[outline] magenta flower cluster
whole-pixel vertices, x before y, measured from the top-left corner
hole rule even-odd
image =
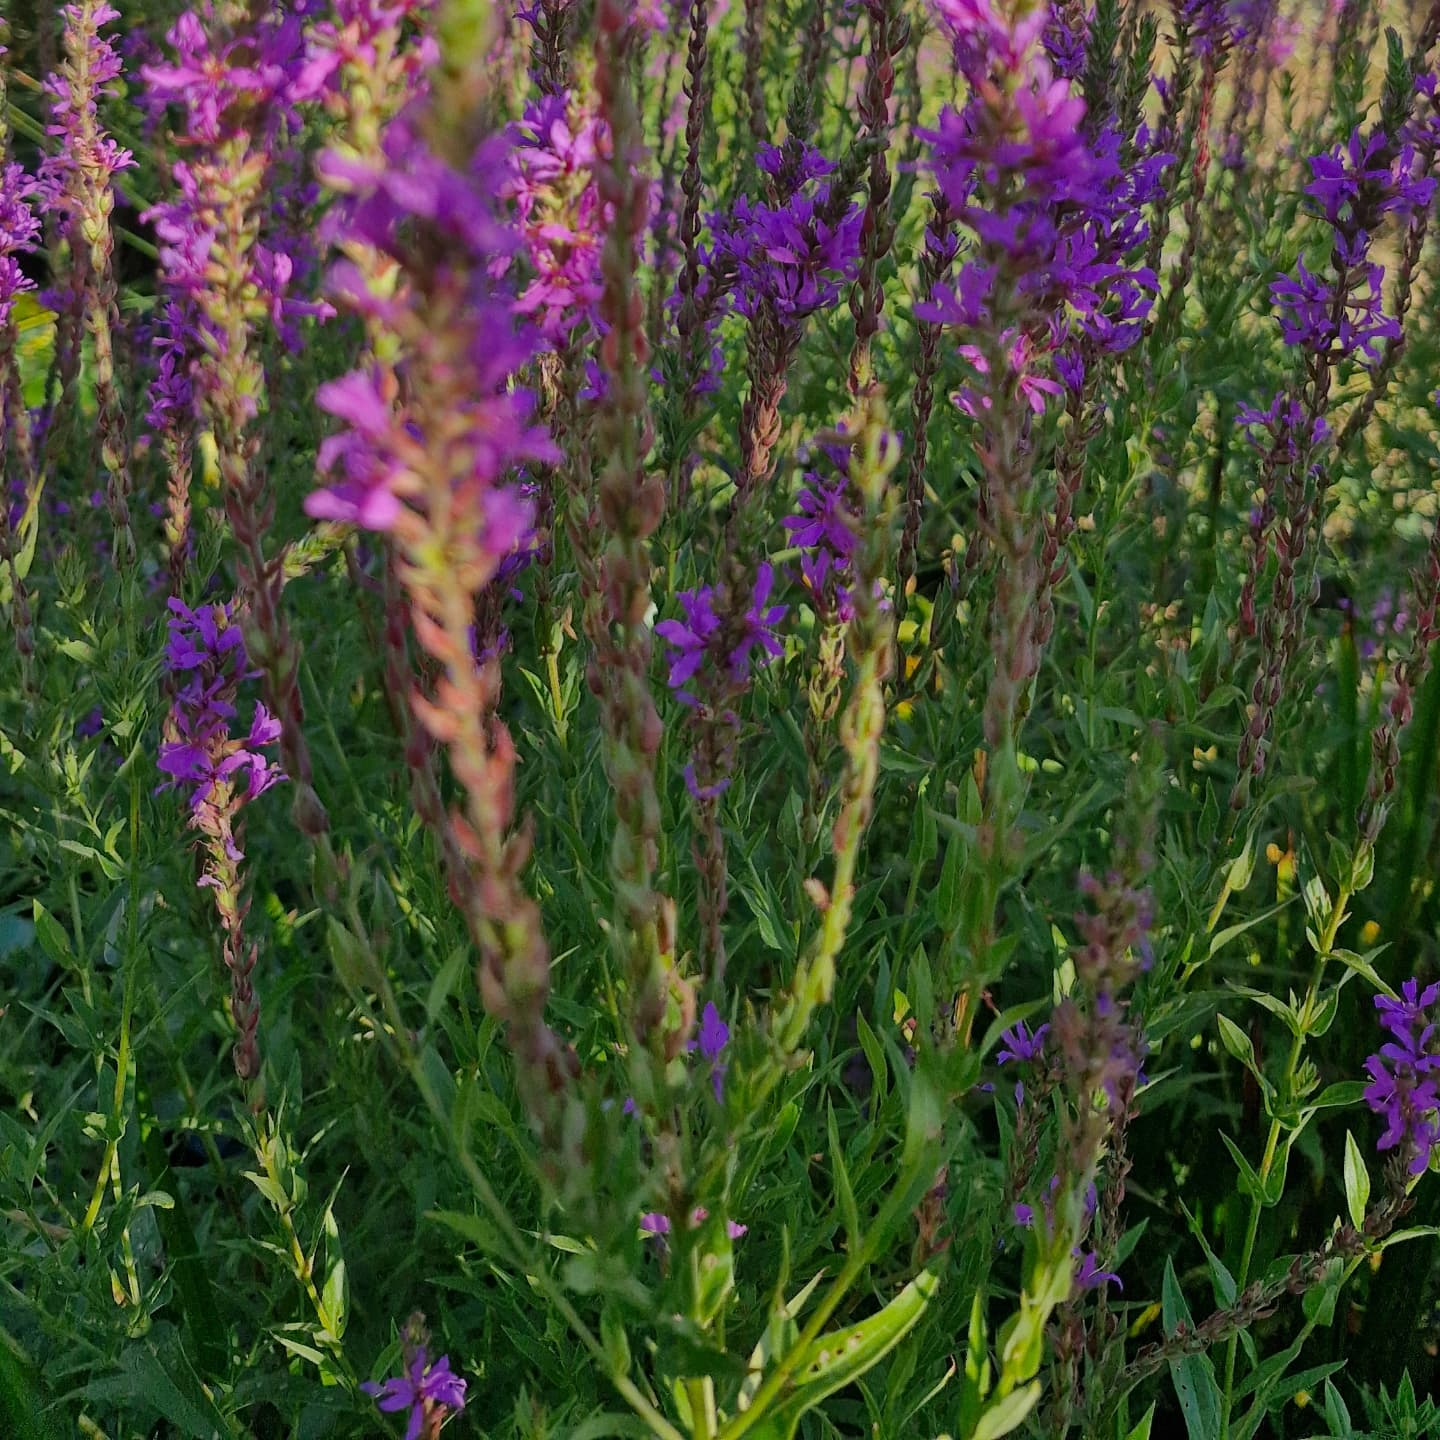
[[[36,198],[36,184],[21,165],[12,162],[0,166],[0,328],[11,320],[16,297],[35,288],[34,283],[23,271],[17,257],[33,249],[40,234],[40,220],[30,202]]]
[[[701,703],[708,690],[746,683],[755,654],[763,667],[784,652],[776,630],[788,607],[768,604],[774,581],[773,567],[767,562],[757,567],[754,589],[737,626],[726,626],[716,608],[717,590],[708,585],[677,593],[685,618],[660,621],[654,628],[670,649],[668,683],[683,704],[693,707]]]
[[[1331,264],[1325,273],[1312,272],[1301,258],[1293,275],[1281,275],[1270,287],[1285,342],[1332,363],[1358,354],[1372,364],[1381,359],[1380,343],[1398,341],[1401,331],[1398,318],[1384,310],[1385,267],[1371,254],[1375,229],[1387,214],[1401,223],[1429,205],[1435,190],[1435,179],[1419,173],[1416,151],[1409,143],[1396,147],[1381,130],[1364,134],[1356,129],[1346,145],[1311,159],[1312,179],[1305,192],[1332,233]]]
[[[382,392],[380,376],[363,368],[319,388],[319,405],[344,425],[320,447],[319,466],[331,483],[307,497],[306,509],[313,517],[348,521],[376,531],[394,530],[406,505],[423,508],[423,479],[435,457],[429,447],[442,444],[451,455],[466,454],[468,475],[456,483],[465,500],[483,511],[483,544],[497,568],[529,535],[533,510],[518,488],[501,481],[517,465],[556,458],[544,429],[531,424],[532,396],[509,381],[534,353],[534,339],[514,322],[514,303],[490,273],[515,250],[516,239],[494,208],[507,179],[505,146],[497,141],[480,144],[462,171],[437,155],[404,114],[388,126],[377,163],[328,152],[319,164],[326,183],[346,196],[330,219],[330,235],[354,238],[397,261],[415,282],[448,297],[456,326],[451,334],[427,334],[413,307],[418,294],[403,284],[395,295],[373,294],[356,265],[344,259],[331,269],[331,290],[352,309],[404,334],[409,360],[461,374],[442,347],[463,336],[468,383],[445,422],[445,438],[429,434],[398,400]],[[425,274],[415,268],[424,253]]]
[[[170,716],[171,732],[159,749],[158,766],[167,777],[161,787],[185,790],[193,817],[209,806],[229,807],[231,796],[252,800],[285,777],[267,753],[279,740],[280,725],[263,704],[257,703],[248,730],[237,736],[230,732],[237,715],[236,699],[241,682],[259,675],[247,662],[241,630],[228,604],[202,605],[192,609],[175,597],[170,600],[165,665],[177,685]]]
[[[752,319],[767,309],[784,324],[793,325],[833,305],[858,272],[862,212],[854,203],[837,204],[828,178],[836,167],[811,146],[801,147],[798,155],[776,146],[761,146],[756,162],[770,181],[768,198],[756,201],[742,195],[730,210],[710,217],[715,240],[712,266],[731,277],[736,311]]]
[[[1374,998],[1381,1026],[1391,1038],[1365,1061],[1370,1080],[1363,1095],[1371,1110],[1386,1122],[1378,1146],[1381,1151],[1400,1147],[1412,1176],[1425,1172],[1440,1136],[1440,1034],[1433,1009],[1440,998],[1440,983],[1421,988],[1416,978],[1405,981],[1398,1000],[1380,994]]]
[[[74,205],[80,189],[72,179],[83,172],[98,184],[108,185],[115,175],[136,165],[132,153],[118,144],[98,122],[99,100],[117,95],[122,63],[113,38],[101,35],[101,28],[121,18],[119,12],[110,4],[89,2],[61,6],[61,14],[76,50],[63,69],[48,76],[42,87],[50,100],[50,120],[46,132],[60,143],[42,163],[39,176],[46,207],[61,220],[67,231],[81,218]]]
[[[558,342],[578,326],[595,320],[595,309],[602,292],[600,265],[607,218],[595,177],[596,163],[603,160],[608,141],[603,123],[571,96],[563,93],[539,98],[528,105],[522,120],[513,124],[505,194],[514,200],[523,249],[531,272],[516,301],[517,312],[532,316],[547,341]]]
[[[1032,409],[1039,412],[1062,387],[1044,374],[1051,363],[1071,389],[1082,384],[1089,354],[1123,352],[1140,337],[1157,289],[1155,273],[1135,259],[1149,235],[1145,209],[1159,196],[1164,173],[1175,157],[1149,147],[1147,134],[1136,136],[1136,157],[1122,162],[1122,137],[1109,125],[1092,141],[1082,124],[1086,106],[1064,74],[1075,67],[1073,36],[1046,29],[1049,6],[1017,19],[970,0],[945,0],[937,8],[950,29],[957,65],[971,83],[972,99],[959,111],[946,107],[929,139],[938,189],[951,211],[973,235],[973,249],[953,284],[942,283],[916,310],[922,318],[999,335],[998,351]],[[961,353],[981,375],[990,375],[995,360],[974,345]],[[958,403],[972,415],[986,407],[986,400],[962,391]],[[1058,75],[1050,57],[1059,51],[1062,70]]]

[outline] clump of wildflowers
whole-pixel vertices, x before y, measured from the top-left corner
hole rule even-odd
[[[1433,1009],[1440,996],[1440,983],[1421,987],[1413,977],[1404,983],[1399,999],[1377,994],[1375,1001],[1381,1026],[1392,1037],[1365,1061],[1371,1080],[1363,1095],[1371,1110],[1385,1120],[1385,1129],[1378,1143],[1379,1150],[1399,1149],[1412,1176],[1425,1172],[1440,1136],[1440,1032]]]
[[[50,135],[59,141],[59,150],[42,165],[40,180],[72,256],[72,288],[91,341],[101,459],[107,476],[107,501],[114,530],[114,553],[117,563],[133,560],[136,546],[127,503],[131,486],[128,426],[115,375],[114,341],[119,319],[113,249],[114,176],[135,164],[133,156],[104,131],[97,113],[100,99],[115,94],[122,63],[113,39],[101,35],[101,28],[121,17],[105,0],[79,0],[63,7],[65,61],[44,85],[51,99]]]
[[[36,192],[36,183],[19,163],[7,162],[0,168],[0,327],[11,321],[15,299],[20,295],[35,288],[35,282],[23,272],[16,257],[33,249],[40,234],[40,221],[31,204]]]
[[[478,607],[530,533],[533,511],[513,477],[518,466],[558,458],[544,430],[533,423],[531,394],[510,382],[535,351],[535,339],[516,323],[513,300],[495,275],[517,244],[495,209],[507,175],[504,139],[454,128],[442,108],[428,101],[413,105],[390,122],[375,156],[331,151],[320,162],[324,182],[342,195],[333,222],[337,235],[360,243],[391,262],[386,269],[341,262],[332,273],[333,294],[352,312],[379,321],[395,350],[393,368],[368,364],[320,388],[319,402],[343,427],[320,447],[319,466],[330,482],[306,499],[310,515],[347,521],[391,536],[415,636],[431,662],[429,683],[410,682],[408,703],[433,741],[447,748],[464,800],[449,816],[433,815],[457,869],[449,878],[482,954],[478,981],[486,1008],[508,1024],[527,1100],[541,1125],[554,1116],[549,1100],[570,1078],[569,1060],[543,1018],[549,983],[549,954],[536,908],[519,882],[529,843],[523,834],[512,834],[515,748],[495,709],[500,677],[496,656],[477,657]]]
[[[248,729],[231,734],[240,684],[260,673],[248,665],[240,626],[230,604],[201,605],[193,610],[171,597],[165,663],[175,688],[166,733],[158,754],[158,766],[166,778],[161,787],[181,789],[188,799],[188,823],[205,861],[200,884],[211,889],[224,934],[224,960],[231,977],[231,1013],[238,1035],[233,1056],[240,1078],[253,1081],[259,1071],[258,1027],[259,1009],[252,982],[258,948],[245,940],[244,925],[249,906],[242,875],[241,814],[244,807],[284,777],[268,753],[279,738],[280,726],[261,703],[256,705]]]
[[[859,275],[862,208],[849,199],[854,180],[814,148],[798,139],[781,146],[761,145],[756,162],[767,181],[763,200],[742,195],[729,211],[711,215],[710,225],[715,238],[711,272],[726,276],[735,309],[748,320],[748,392],[742,412],[736,510],[770,471],[770,460],[780,429],[779,407],[785,393],[788,373],[809,317],[836,304],[843,288]]]
[[[294,13],[237,16],[209,9],[183,14],[168,33],[175,63],[147,66],[143,71],[155,104],[172,106],[183,119],[178,139],[184,156],[173,165],[174,196],[153,209],[164,277],[179,304],[169,318],[193,329],[193,336],[174,338],[195,356],[191,377],[200,414],[213,434],[227,517],[242,552],[241,579],[250,654],[265,675],[268,698],[281,727],[282,756],[295,790],[293,813],[297,828],[325,851],[330,822],[314,786],[299,683],[300,657],[283,610],[284,560],[265,543],[276,511],[267,468],[258,464],[260,400],[267,392],[261,330],[267,321],[284,326],[327,309],[291,296],[292,262],[268,243],[266,186],[273,181],[276,152],[286,134],[299,127],[297,81],[304,64],[303,29]],[[326,887],[334,887],[334,857],[328,857]],[[172,533],[180,533],[179,514],[172,516]]]

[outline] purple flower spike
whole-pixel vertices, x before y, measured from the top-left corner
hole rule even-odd
[[[184,787],[189,793],[192,825],[208,834],[225,815],[285,778],[265,752],[279,740],[280,723],[258,703],[245,738],[231,738],[231,723],[236,717],[235,701],[240,683],[257,675],[246,659],[241,632],[229,605],[200,606],[193,610],[172,597],[165,660],[171,676],[186,678],[177,691],[171,713],[172,734],[160,747],[157,766],[168,777],[160,788]]]
[[[386,1413],[395,1413],[408,1409],[410,1413],[404,1440],[418,1440],[427,1423],[464,1408],[467,1382],[452,1371],[447,1356],[442,1355],[432,1366],[429,1362],[425,1349],[420,1346],[402,1374],[379,1383],[366,1381],[359,1388],[374,1399],[379,1410]],[[439,1425],[433,1425],[429,1433],[436,1433]]]
[[[1371,1081],[1363,1093],[1368,1106],[1385,1121],[1385,1129],[1376,1146],[1380,1151],[1400,1147],[1409,1155],[1408,1168],[1413,1176],[1422,1173],[1429,1165],[1432,1152],[1440,1139],[1440,1048],[1433,1008],[1440,997],[1440,985],[1421,986],[1413,977],[1402,986],[1400,999],[1378,996],[1374,999],[1382,1027],[1392,1038],[1367,1059],[1365,1067]]]
[[[721,1060],[730,1038],[730,1030],[713,1003],[707,1002],[703,1010],[697,1038],[691,1042],[691,1048],[699,1053],[702,1059],[710,1063],[712,1085],[717,1102],[723,1101],[723,1081],[728,1067]]]

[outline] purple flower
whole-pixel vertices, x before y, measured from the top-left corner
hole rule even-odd
[[[728,1066],[721,1060],[730,1038],[730,1031],[714,1004],[708,1001],[704,1008],[697,1037],[691,1043],[691,1049],[698,1052],[702,1059],[710,1063],[710,1074],[714,1093],[717,1103],[723,1101],[723,1082]]]
[[[976,241],[953,286],[943,282],[915,308],[919,318],[1000,335],[998,346],[969,346],[962,352],[987,383],[955,396],[962,410],[976,418],[989,408],[999,378],[988,375],[996,351],[1002,354],[1024,400],[1037,415],[1065,387],[1045,374],[1051,353],[1065,386],[1077,388],[1085,368],[1084,350],[1113,353],[1129,348],[1140,337],[1158,286],[1154,272],[1133,262],[1149,231],[1144,215],[1174,157],[1160,152],[1121,166],[1121,136],[1109,125],[1092,139],[1082,126],[1086,107],[1063,74],[1058,79],[1039,40],[1049,18],[1048,7],[1020,18],[970,0],[939,0],[937,7],[954,34],[957,62],[970,83],[972,97],[961,111],[946,107],[928,138],[939,192]],[[1063,27],[1046,38],[1060,53],[1063,70],[1079,63]],[[992,83],[993,73],[1008,77],[1004,85]]]
[[[715,609],[715,589],[710,586],[679,592],[677,597],[684,612],[684,620],[666,620],[655,625],[655,631],[672,649],[667,683],[685,705],[696,705],[696,699],[685,688],[701,669],[712,641],[720,631],[721,623]]]
[[[763,666],[784,652],[775,630],[788,607],[767,605],[774,582],[773,567],[768,562],[758,565],[754,587],[747,608],[728,625],[716,610],[717,591],[708,585],[678,593],[685,620],[664,620],[654,628],[671,649],[668,683],[685,705],[698,705],[692,682],[698,677],[708,681],[707,689],[718,692],[727,687],[742,686],[748,679],[752,654],[759,650]]]
[[[1351,254],[1343,255],[1347,270],[1343,282],[1310,272],[1302,259],[1297,262],[1297,276],[1282,276],[1271,283],[1271,299],[1278,309],[1283,341],[1334,362],[1360,352],[1373,363],[1381,358],[1378,341],[1399,339],[1401,332],[1398,320],[1383,313],[1383,265],[1359,263],[1369,239],[1363,232],[1351,244]],[[1337,295],[1337,285],[1343,286],[1343,294]]]
[[[257,675],[246,660],[241,632],[228,605],[203,605],[193,610],[172,597],[165,660],[172,677],[184,677],[172,702],[169,734],[160,747],[157,765],[167,778],[159,788],[185,788],[189,793],[192,826],[229,842],[230,822],[242,801],[252,800],[285,777],[264,752],[279,739],[279,722],[259,703],[244,738],[231,737],[231,723],[236,717],[235,701],[240,683]]]
[[[1101,1270],[1098,1255],[1092,1251],[1081,1252],[1077,1247],[1074,1253],[1079,1262],[1074,1271],[1073,1283],[1076,1292],[1084,1292],[1094,1290],[1109,1284],[1114,1284],[1123,1290],[1123,1285],[1117,1273]]]
[[[671,1233],[672,1226],[670,1218],[662,1212],[647,1212],[641,1216],[639,1224],[641,1230],[648,1234],[663,1237]],[[726,1221],[727,1233],[730,1239],[737,1239],[748,1233],[748,1227],[733,1221]],[[708,1211],[702,1207],[696,1207],[691,1214],[691,1228],[697,1227],[708,1219]]]
[[[401,1375],[379,1382],[364,1382],[359,1388],[376,1400],[378,1409],[388,1414],[409,1409],[410,1413],[404,1440],[418,1440],[427,1421],[464,1409],[467,1383],[450,1369],[448,1357],[443,1355],[431,1366],[424,1348],[419,1346]]]
[[[1050,1029],[1048,1022],[1041,1025],[1032,1033],[1024,1021],[1002,1032],[1001,1038],[1003,1048],[997,1053],[996,1062],[1001,1065],[1014,1062],[1028,1063],[1043,1059],[1045,1043]]]
[[[29,203],[36,195],[37,185],[19,164],[0,164],[0,329],[9,323],[16,297],[23,292],[35,289],[34,282],[23,273],[15,256],[33,249],[40,232],[40,221]]]
[[[715,243],[709,269],[732,276],[736,311],[752,319],[768,312],[785,327],[798,327],[810,315],[834,305],[858,272],[862,210],[855,203],[833,208],[830,183],[815,183],[835,168],[809,146],[783,150],[768,146],[761,154],[761,168],[771,176],[770,197],[759,202],[741,195],[729,212],[710,216]]]
[[[118,93],[115,83],[123,67],[113,39],[99,35],[100,28],[120,18],[118,10],[101,0],[82,0],[60,7],[65,26],[66,59],[59,70],[48,77],[43,86],[51,101],[48,134],[61,142],[56,153],[47,157],[40,168],[40,182],[70,226],[84,215],[87,196],[109,188],[115,174],[136,164],[131,153],[116,144],[101,127],[98,115],[98,100]]]
[[[517,243],[495,208],[506,178],[504,145],[484,140],[458,169],[433,151],[411,118],[403,114],[386,128],[380,159],[368,163],[331,151],[320,159],[321,176],[344,197],[326,222],[333,240],[362,242],[396,261],[399,278],[391,295],[375,295],[355,265],[343,261],[332,270],[331,291],[353,311],[378,319],[403,342],[398,371],[411,384],[397,387],[394,377],[364,367],[320,388],[319,405],[345,426],[322,444],[316,463],[330,483],[306,498],[305,509],[313,517],[344,520],[418,544],[426,530],[427,478],[443,463],[452,496],[451,526],[463,530],[477,591],[531,538],[533,505],[508,478],[519,466],[559,458],[544,429],[532,423],[533,396],[511,379],[534,355],[534,336],[515,322],[514,303],[495,278]]]
[[[1428,1166],[1432,1150],[1440,1140],[1440,1051],[1432,1008],[1440,997],[1440,985],[1432,984],[1423,989],[1414,977],[1403,984],[1399,1000],[1377,995],[1375,1002],[1382,1028],[1393,1038],[1367,1059],[1365,1067],[1371,1081],[1363,1095],[1371,1110],[1385,1120],[1385,1128],[1376,1148],[1383,1150],[1400,1147],[1408,1154],[1410,1174],[1421,1174]]]
[[[1333,236],[1330,274],[1313,274],[1300,259],[1295,276],[1281,276],[1270,287],[1285,342],[1334,363],[1359,354],[1372,363],[1382,358],[1377,342],[1400,339],[1400,322],[1384,312],[1384,266],[1369,259],[1373,235],[1387,214],[1402,223],[1431,203],[1436,181],[1416,172],[1420,166],[1413,145],[1398,145],[1379,128],[1365,136],[1357,128],[1344,146],[1310,159],[1312,178],[1305,191]]]
[[[607,221],[594,174],[608,137],[599,118],[583,109],[572,95],[544,96],[528,105],[523,119],[511,126],[512,147],[504,194],[515,201],[524,250],[533,273],[521,291],[516,308],[522,313],[534,315],[544,336],[554,343],[582,322],[591,321],[602,290],[600,261]]]

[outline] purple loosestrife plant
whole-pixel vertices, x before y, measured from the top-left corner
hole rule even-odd
[[[1154,285],[1149,271],[1118,262],[1145,239],[1112,136],[1093,144],[1082,127],[1085,105],[1066,80],[1056,78],[1041,43],[1049,11],[945,0],[935,7],[951,38],[958,67],[971,85],[971,98],[963,111],[944,110],[932,139],[932,162],[945,203],[972,235],[971,248],[954,285],[940,285],[918,316],[963,327],[967,340],[961,349],[976,377],[957,399],[980,428],[979,448],[984,470],[977,519],[995,564],[995,592],[990,621],[992,668],[982,723],[988,748],[979,843],[984,860],[971,876],[968,992],[990,980],[998,894],[1017,857],[1016,819],[1025,794],[1016,749],[1027,684],[1038,668],[1038,598],[1043,594],[1041,494],[1033,457],[1032,420],[1063,387],[1048,374],[1072,328],[1097,348],[1122,350],[1134,342]],[[977,563],[979,535],[969,537],[966,568]],[[1075,380],[1073,362],[1060,372]]]
[[[689,711],[694,748],[684,773],[697,821],[695,857],[700,879],[700,914],[707,971],[716,983],[723,979],[726,957],[722,926],[728,903],[724,840],[719,821],[719,799],[730,784],[741,730],[740,703],[750,687],[753,666],[767,665],[784,650],[775,629],[788,607],[769,604],[774,582],[773,566],[764,562],[757,567],[753,586],[742,602],[725,607],[731,591],[706,585],[677,594],[684,618],[663,620],[654,629],[669,648],[668,684]]]
[[[185,12],[168,34],[175,62],[144,69],[154,99],[175,106],[183,121],[177,139],[185,157],[173,166],[176,196],[153,211],[166,279],[194,314],[196,363],[193,372],[198,407],[214,438],[227,518],[243,558],[240,569],[249,654],[264,674],[268,698],[281,726],[281,754],[295,789],[293,812],[298,829],[317,847],[323,888],[332,892],[339,881],[328,843],[328,817],[314,786],[299,682],[300,654],[283,611],[284,553],[267,553],[266,537],[275,519],[275,497],[260,458],[256,423],[267,383],[259,330],[273,314],[285,319],[295,302],[277,285],[288,272],[265,241],[263,202],[275,151],[298,118],[294,108],[305,55],[299,17],[280,13],[231,25],[217,13]]]
[[[586,684],[599,701],[605,770],[612,791],[616,824],[609,857],[619,919],[614,932],[631,985],[629,1016],[638,1100],[646,1109],[664,1093],[663,1067],[683,1050],[694,1022],[695,998],[677,966],[675,901],[655,883],[661,817],[655,770],[664,728],[648,680],[653,640],[647,614],[651,602],[652,538],[663,519],[666,499],[663,478],[645,466],[653,437],[645,384],[650,353],[637,270],[650,208],[650,185],[645,176],[640,117],[629,81],[630,62],[641,39],[638,25],[619,0],[602,0],[597,12],[596,85],[600,116],[610,137],[611,154],[597,175],[601,205],[611,216],[601,260],[602,288],[598,315],[604,333],[598,355],[606,386],[594,433],[602,463],[590,525],[600,544],[578,537],[574,548],[588,566],[583,624],[592,649]]]
[[[495,210],[506,172],[504,140],[445,117],[437,92],[390,121],[375,158],[336,152],[323,157],[321,175],[343,198],[334,213],[335,234],[364,245],[390,263],[365,271],[343,261],[333,273],[334,294],[347,311],[374,318],[390,334],[396,357],[393,371],[364,367],[320,388],[319,404],[343,425],[321,448],[318,464],[330,483],[310,496],[305,507],[316,518],[343,520],[390,536],[416,639],[434,667],[429,685],[410,679],[403,697],[432,739],[446,748],[464,800],[443,822],[442,844],[465,867],[448,878],[480,952],[479,985],[486,1008],[506,1025],[531,1118],[553,1139],[557,1096],[571,1080],[571,1058],[543,1019],[549,986],[549,952],[536,907],[519,882],[530,844],[525,832],[513,832],[515,745],[495,711],[501,681],[497,658],[476,658],[477,602],[530,533],[531,510],[512,478],[515,466],[555,458],[549,439],[531,420],[532,397],[511,378],[533,355],[534,341],[516,323],[513,299],[493,276],[517,241]]]
[[[858,500],[849,482],[847,454],[843,445],[820,445],[815,455],[817,468],[807,472],[796,502],[797,513],[783,520],[793,544],[800,550],[799,575],[815,617],[816,649],[808,674],[805,737],[809,775],[802,819],[802,835],[809,846],[818,842],[821,817],[829,794],[828,760],[834,743],[833,726],[843,688],[846,634],[856,612],[853,598],[854,560],[857,548]]]
[[[730,277],[734,309],[747,319],[747,372],[749,387],[741,417],[741,450],[733,509],[737,514],[771,472],[771,457],[779,435],[781,402],[788,384],[788,373],[810,317],[833,306],[859,273],[862,208],[850,201],[851,177],[801,140],[783,146],[761,145],[756,161],[766,181],[764,199],[752,200],[743,194],[727,212],[710,216],[715,252],[714,268]]]
[[[600,261],[606,229],[596,176],[597,167],[608,152],[608,138],[597,115],[589,113],[574,94],[562,93],[531,102],[523,118],[511,127],[510,176],[505,193],[514,200],[529,271],[516,302],[521,313],[533,315],[542,334],[553,344],[564,340],[577,326],[593,327],[602,288]]]
[[[1274,516],[1276,565],[1269,603],[1259,626],[1259,660],[1248,724],[1242,736],[1237,759],[1238,774],[1229,805],[1236,816],[1247,806],[1254,782],[1263,776],[1276,709],[1303,639],[1305,617],[1316,596],[1316,554],[1331,470],[1326,451],[1333,434],[1326,418],[1336,367],[1355,359],[1374,365],[1382,360],[1381,342],[1394,342],[1400,335],[1399,320],[1384,309],[1384,268],[1370,252],[1374,236],[1388,215],[1400,224],[1431,203],[1436,183],[1427,175],[1415,175],[1416,151],[1382,129],[1367,135],[1355,130],[1346,145],[1310,160],[1312,178],[1305,192],[1332,237],[1328,271],[1312,273],[1300,259],[1295,275],[1278,278],[1271,287],[1283,338],[1297,353],[1300,375],[1291,392],[1277,398],[1265,417],[1247,411],[1250,421],[1265,421],[1275,438],[1262,466],[1260,514],[1253,528],[1251,571],[1241,601],[1241,627],[1254,632],[1254,597],[1269,524]]]
[[[9,616],[22,669],[22,686],[29,692],[33,687],[34,630],[29,588],[16,563],[27,526],[35,523],[30,417],[25,405],[17,353],[18,335],[15,314],[16,299],[34,289],[34,282],[21,270],[18,257],[33,251],[40,234],[40,221],[31,203],[38,187],[21,166],[9,160],[4,125],[4,93],[0,88],[0,570],[9,591]],[[12,498],[17,492],[26,502],[17,515],[12,515]],[[0,46],[0,66],[5,51]]]
[[[164,302],[153,342],[158,357],[149,390],[149,407],[144,418],[153,436],[157,437],[167,476],[165,516],[163,524],[172,594],[181,595],[192,548],[191,505],[190,495],[195,425],[195,402],[189,350],[194,334],[193,323],[186,319],[181,298],[173,296]]]
[[[244,927],[249,905],[242,868],[243,808],[284,777],[266,753],[279,737],[279,725],[262,704],[256,704],[249,728],[232,735],[240,683],[258,675],[246,659],[241,629],[229,604],[202,605],[192,610],[172,596],[165,664],[175,687],[166,737],[159,748],[158,766],[166,778],[161,788],[176,788],[186,794],[189,826],[204,859],[201,885],[211,889],[224,936],[224,959],[231,978],[230,1014],[237,1033],[233,1062],[242,1081],[254,1081],[260,1072],[260,1053],[257,1034],[260,1009],[252,981],[259,948],[245,938]]]
[[[91,345],[101,461],[107,477],[107,501],[114,530],[113,555],[117,566],[134,563],[136,547],[128,504],[131,487],[128,424],[115,373],[115,333],[119,324],[112,224],[115,175],[135,164],[133,156],[105,133],[99,118],[99,100],[116,94],[122,64],[113,39],[100,34],[102,28],[121,17],[105,0],[79,0],[63,7],[65,61],[44,85],[52,103],[48,133],[58,141],[59,150],[42,165],[40,181],[70,252],[76,290]]]

